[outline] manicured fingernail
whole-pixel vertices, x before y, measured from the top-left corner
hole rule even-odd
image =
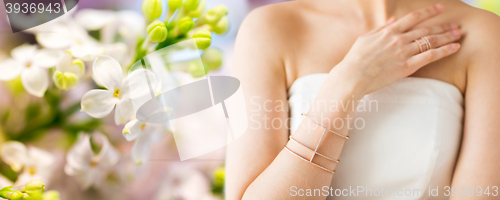
[[[451,45],[452,50],[457,50],[460,46],[460,44],[456,43]]]
[[[455,37],[459,37],[461,33],[459,29],[456,29],[452,31],[452,33]]]
[[[454,29],[458,28],[458,25],[454,23],[452,23],[448,26],[452,29]]]
[[[435,7],[437,11],[442,11],[443,9],[443,5],[441,4],[436,4]]]

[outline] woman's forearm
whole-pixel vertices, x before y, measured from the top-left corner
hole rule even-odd
[[[246,190],[243,199],[285,199],[302,198],[304,197],[296,192],[300,189],[318,189],[323,193],[329,190],[329,186],[333,175],[299,158],[284,148],[269,166],[269,167],[257,177]],[[332,72],[326,80],[310,109],[306,116],[318,123],[343,135],[347,135],[352,116],[360,98],[362,97],[355,86],[346,82],[340,77],[336,77],[338,73]],[[346,139],[338,136],[328,131],[322,136],[325,130],[310,120],[304,119],[297,130],[292,137],[298,142],[289,141],[287,147],[295,153],[305,158],[310,159],[314,153],[300,145],[301,144],[311,149],[315,149],[321,138],[321,142],[316,151],[332,159],[338,159]],[[337,163],[315,156],[313,162],[328,169],[334,170]],[[328,109],[332,107],[333,104],[344,105],[343,109],[333,111]],[[325,195],[318,195],[314,198],[321,199],[325,199]],[[336,124],[328,124],[334,122]]]

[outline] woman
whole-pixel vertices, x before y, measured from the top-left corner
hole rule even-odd
[[[500,136],[498,119],[500,115],[500,55],[500,20],[496,15],[469,6],[457,0],[298,0],[267,6],[253,11],[247,18],[240,29],[235,50],[235,73],[242,83],[248,108],[249,128],[244,135],[228,147],[226,173],[226,199],[470,199],[497,199],[500,182]],[[374,102],[372,108],[359,108],[367,102]],[[286,100],[290,101],[290,110],[286,109]]]

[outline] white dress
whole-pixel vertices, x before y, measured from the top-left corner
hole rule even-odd
[[[341,162],[337,166],[330,186],[333,190],[329,190],[329,199],[449,199],[445,195],[450,185],[458,154],[462,136],[463,118],[463,97],[460,91],[454,86],[448,83],[432,79],[409,77],[396,82],[391,85],[365,96],[359,105],[353,120],[358,125],[348,132],[351,139],[346,141],[340,157]],[[300,113],[306,113],[328,74],[312,74],[297,79],[292,85],[288,92],[291,118],[291,133],[293,134],[303,119]],[[429,192],[439,195],[438,197],[432,196]],[[371,101],[371,107],[367,106]]]

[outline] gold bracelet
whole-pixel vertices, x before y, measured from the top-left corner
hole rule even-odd
[[[293,141],[298,144],[309,150],[322,157],[329,160],[334,162],[337,163],[341,161],[338,159],[336,160],[328,157],[308,147],[299,142],[292,138],[294,137],[291,136],[289,137],[291,141]],[[313,156],[310,161],[312,162],[312,161],[314,157],[315,156]]]
[[[303,117],[316,124],[320,126],[326,130],[327,130],[335,134],[340,137],[341,137],[345,139],[349,139],[349,136],[345,136],[336,132],[332,130],[327,128],[319,123],[311,119],[304,114],[301,114]]]
[[[285,146],[284,148],[289,152],[296,156],[302,160],[303,160],[321,169],[333,174],[334,172],[335,174],[335,170],[330,170],[317,164],[310,161],[296,153],[292,151],[287,147]]]

